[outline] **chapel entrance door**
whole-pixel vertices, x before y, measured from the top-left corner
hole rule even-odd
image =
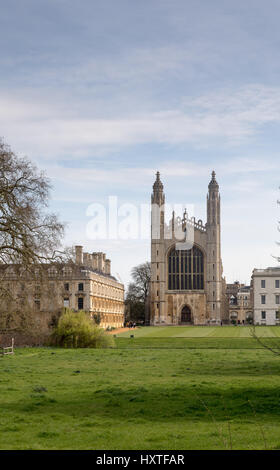
[[[181,314],[181,324],[192,324],[192,317],[191,310],[189,306],[185,305],[182,309]]]

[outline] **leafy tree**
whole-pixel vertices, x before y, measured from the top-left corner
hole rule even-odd
[[[52,341],[56,346],[71,348],[105,348],[114,346],[114,340],[112,336],[105,333],[104,329],[96,325],[89,315],[89,314],[83,311],[75,312],[69,309],[65,309],[58,321],[58,325],[54,330],[52,336]]]

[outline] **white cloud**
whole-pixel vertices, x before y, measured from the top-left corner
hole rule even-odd
[[[1,133],[13,147],[30,155],[40,155],[44,158],[54,158],[65,157],[72,158],[78,154],[88,157],[97,149],[105,147],[109,151],[115,146],[126,146],[147,143],[163,143],[174,144],[191,143],[198,146],[205,144],[209,146],[218,139],[225,143],[233,145],[256,134],[264,124],[280,122],[280,88],[267,87],[254,85],[234,92],[230,91],[218,93],[189,101],[188,106],[184,105],[184,109],[175,109],[167,111],[161,111],[127,117],[107,119],[95,117],[86,119],[82,117],[82,110],[78,117],[68,112],[68,107],[58,107],[50,102],[46,104],[0,98],[0,106],[1,114],[0,119]]]
[[[102,169],[102,166],[97,163],[94,168],[64,167],[58,165],[48,164],[46,168],[47,173],[53,180],[67,184],[71,187],[84,188],[94,185],[113,185],[114,188],[125,185],[127,188],[135,187],[135,182],[137,178],[137,185],[145,186],[150,188],[155,176],[155,172],[159,169],[163,182],[168,179],[171,183],[175,178],[196,177],[205,177],[210,178],[212,169],[215,169],[218,181],[222,184],[224,177],[234,176],[233,182],[227,182],[226,191],[234,190],[236,196],[240,192],[251,192],[257,188],[263,183],[259,176],[252,178],[252,174],[256,173],[278,171],[278,162],[276,158],[269,159],[261,158],[256,159],[252,157],[250,158],[233,157],[227,162],[215,162],[212,167],[208,163],[199,163],[191,161],[184,162],[179,160],[165,161],[155,167],[151,165],[150,167],[144,166],[118,168]]]
[[[84,188],[88,185],[98,184],[99,183],[103,185],[113,183],[117,185],[125,185],[128,187],[135,187],[135,178],[137,175],[137,182],[143,184],[149,184],[148,178],[152,176],[155,172],[152,168],[143,168],[139,167],[135,168],[127,168],[119,169],[103,170],[97,167],[95,168],[66,168],[56,165],[47,167],[47,174],[53,179],[59,182],[59,181],[71,184],[71,187],[79,187]]]

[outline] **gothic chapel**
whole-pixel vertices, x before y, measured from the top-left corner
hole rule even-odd
[[[207,222],[204,226],[201,220],[196,221],[194,217],[189,218],[185,210],[182,218],[176,217],[174,211],[170,224],[165,224],[165,197],[159,172],[157,172],[151,199],[152,204],[151,269],[150,302],[150,325],[157,325],[217,325],[228,322],[225,297],[226,282],[222,275],[223,271],[221,256],[220,197],[219,188],[214,170],[208,187],[207,202]],[[178,241],[178,227],[185,238]]]

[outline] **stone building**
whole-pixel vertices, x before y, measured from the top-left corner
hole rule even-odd
[[[228,311],[226,297],[226,285],[223,274],[221,251],[220,193],[214,170],[208,187],[207,202],[207,224],[203,224],[202,220],[196,221],[194,217],[189,218],[186,210],[182,217],[176,217],[174,212],[168,224],[165,220],[165,195],[159,172],[157,173],[151,198],[152,208],[151,213],[152,217],[151,226],[152,231],[151,242],[151,274],[150,297],[150,324],[157,325],[174,325],[187,324],[202,325],[228,323]]]
[[[2,311],[8,308],[15,311],[25,310],[34,313],[38,320],[49,322],[51,318],[60,312],[62,307],[67,307],[75,311],[82,310],[89,312],[94,319],[98,321],[103,328],[112,327],[122,327],[124,322],[124,286],[111,275],[111,263],[104,253],[83,253],[83,246],[75,246],[75,263],[58,263],[36,267],[32,273],[25,271],[20,265],[0,265],[1,279],[1,288],[12,294],[6,296],[7,306],[2,299],[1,306]]]
[[[235,283],[231,284],[227,284],[226,288],[226,292],[229,309],[229,319],[230,323],[242,324],[253,323],[253,301],[252,290],[251,286],[247,286],[236,281]]]
[[[280,267],[269,267],[265,269],[254,269],[252,275],[253,302],[254,320],[254,324],[259,325],[275,325],[280,324]]]

